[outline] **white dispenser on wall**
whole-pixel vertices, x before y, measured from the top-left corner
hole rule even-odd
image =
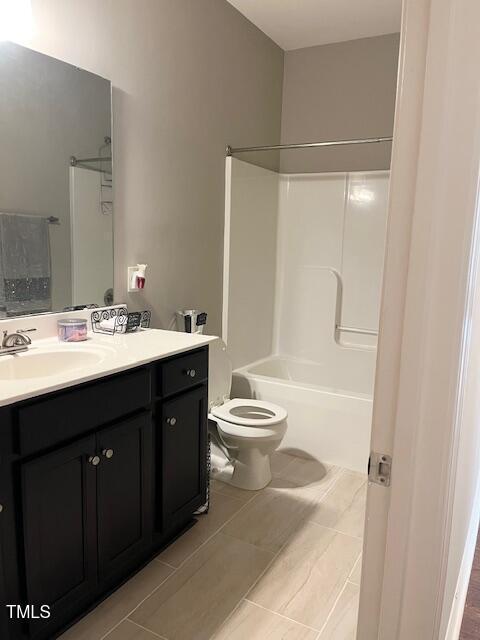
[[[140,264],[140,263],[133,267],[128,267],[128,286],[127,288],[128,292],[142,291],[145,287],[146,275],[147,264]]]

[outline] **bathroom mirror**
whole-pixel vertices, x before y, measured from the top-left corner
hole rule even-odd
[[[12,43],[2,42],[0,49],[0,318],[62,310],[74,306],[111,304],[113,300],[113,191],[111,149],[111,85],[108,80],[63,62]]]

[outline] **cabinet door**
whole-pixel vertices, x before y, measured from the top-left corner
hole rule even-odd
[[[161,411],[162,431],[162,474],[163,520],[164,529],[171,529],[187,520],[206,499],[206,457],[207,435],[207,410],[208,400],[206,384],[182,394],[164,403]]]
[[[2,461],[2,442],[0,437],[0,638],[4,640],[18,638],[22,635],[21,630],[22,622],[12,613],[12,618],[6,604],[22,604],[18,563],[19,533],[17,525],[17,506],[14,496],[13,471],[13,464]]]
[[[104,580],[123,570],[128,565],[144,552],[151,537],[152,503],[152,460],[153,456],[151,414],[145,414],[122,422],[97,434],[97,449],[101,459],[97,473],[98,524],[98,554],[100,579]]]
[[[4,638],[6,639],[10,637],[10,633],[9,626],[7,620],[7,609],[6,605],[10,603],[7,602],[5,578],[4,565],[2,554],[0,554],[0,638]],[[2,529],[1,518],[0,520],[0,545],[1,543],[1,537]]]
[[[35,606],[50,605],[51,615],[49,622],[56,627],[69,617],[79,601],[95,590],[97,579],[95,488],[96,467],[88,459],[95,454],[95,437],[87,437],[71,445],[21,465],[22,485],[26,582],[28,603]],[[31,630],[37,632],[46,621],[31,622]]]

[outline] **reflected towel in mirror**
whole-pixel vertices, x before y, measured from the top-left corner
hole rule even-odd
[[[51,268],[49,227],[48,220],[43,217],[33,215],[6,213],[0,213],[0,314],[10,316],[51,311]]]

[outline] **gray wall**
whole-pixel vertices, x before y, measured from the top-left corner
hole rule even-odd
[[[221,318],[225,153],[225,144],[240,145],[278,143],[280,136],[283,65],[283,51],[224,0],[32,0],[35,28],[33,39],[27,45],[111,79],[114,87],[114,121],[113,142],[115,197],[115,286],[117,299],[127,301],[132,308],[149,307],[153,309],[155,326],[168,326],[175,308],[189,306],[205,309],[209,314],[208,332],[220,333]],[[126,295],[127,265],[148,262],[148,278],[145,293]]]
[[[110,106],[111,102],[109,81],[11,43],[3,42],[0,48],[0,211],[59,217],[60,225],[50,225],[52,273],[52,308],[57,311],[72,303],[71,281],[69,158],[73,155],[80,157],[96,156],[105,136],[110,135],[111,117]]]
[[[391,136],[393,129],[399,42],[399,34],[387,35],[301,49],[285,52],[282,124],[282,143],[292,143],[313,141]],[[281,170],[288,172],[371,170],[389,168],[391,144],[352,146],[344,149],[310,150],[281,152]]]

